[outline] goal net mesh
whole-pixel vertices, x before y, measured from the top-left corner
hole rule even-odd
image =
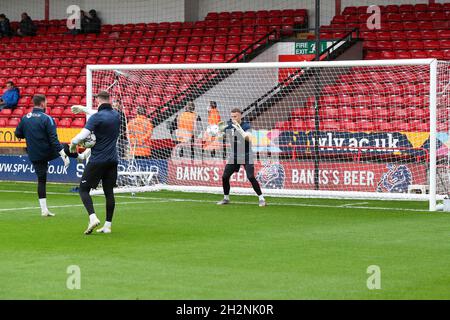
[[[107,89],[111,93],[112,99],[124,115],[124,128],[118,145],[121,159],[119,169],[119,186],[125,190],[149,190],[162,187],[175,190],[221,192],[223,170],[232,148],[229,135],[215,135],[216,126],[220,121],[229,122],[231,109],[238,108],[243,111],[243,120],[251,124],[251,149],[254,156],[255,174],[265,193],[291,196],[302,195],[315,195],[353,197],[359,194],[379,198],[413,198],[414,194],[428,189],[430,161],[430,65],[284,68],[279,66],[255,68],[199,69],[193,64],[190,69],[142,69],[92,70],[92,93]],[[448,125],[449,65],[441,62],[438,69],[437,138],[438,157],[437,182],[439,194],[447,194],[449,180]],[[232,193],[253,193],[243,168],[231,178]]]
[[[450,62],[438,62],[436,97],[437,98],[436,105],[437,113],[436,118],[437,133],[436,140],[437,148],[436,161],[437,165],[436,169],[437,173],[436,186],[438,195],[450,195],[450,189],[450,128],[449,124],[450,114]]]

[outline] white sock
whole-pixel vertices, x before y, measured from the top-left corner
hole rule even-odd
[[[265,199],[263,195],[260,195],[259,198],[260,201],[265,201]]]
[[[95,213],[90,215],[89,214],[90,223],[92,223],[98,219]]]
[[[230,200],[230,199],[229,195],[224,195],[224,200]]]
[[[112,225],[112,222],[105,221],[104,227],[109,228],[110,229]]]
[[[43,199],[39,199],[40,207],[41,207],[41,211],[46,211],[48,210],[47,205],[46,198],[41,198]]]

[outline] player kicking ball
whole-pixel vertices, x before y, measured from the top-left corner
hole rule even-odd
[[[116,185],[117,177],[118,156],[116,144],[119,136],[120,124],[120,116],[118,112],[113,109],[109,101],[110,97],[108,92],[102,91],[96,97],[96,101],[98,105],[98,111],[91,115],[85,126],[77,136],[71,140],[70,150],[74,151],[78,145],[82,143],[91,135],[95,132],[96,142],[91,151],[91,156],[82,176],[79,189],[80,196],[83,203],[89,216],[89,221],[88,226],[84,233],[87,235],[91,234],[101,223],[96,215],[92,199],[90,195],[90,190],[97,188],[101,180],[106,202],[106,220],[104,226],[96,232],[103,233],[111,233],[112,222],[115,206],[115,201],[113,189]]]
[[[226,205],[230,203],[230,179],[233,173],[239,172],[241,165],[244,165],[247,177],[259,198],[259,206],[262,207],[266,206],[266,202],[261,190],[260,186],[255,176],[254,170],[253,154],[250,143],[251,143],[251,133],[247,131],[251,129],[250,123],[242,121],[242,111],[236,108],[231,111],[231,120],[226,124],[222,122],[219,125],[219,130],[226,136],[228,141],[230,141],[230,147],[228,153],[228,157],[222,178],[222,181],[224,193],[224,199],[216,204],[221,205]]]
[[[27,151],[29,159],[32,163],[36,174],[38,183],[37,190],[42,217],[52,217],[56,215],[47,208],[47,195],[46,191],[47,173],[50,161],[61,157],[64,163],[64,167],[68,168],[70,164],[69,158],[75,158],[82,162],[88,156],[88,152],[80,154],[76,152],[70,153],[68,144],[61,144],[58,139],[55,121],[52,117],[46,114],[47,100],[44,95],[37,94],[33,98],[33,102],[34,106],[33,110],[22,118],[15,131],[15,137],[22,139],[26,139]]]

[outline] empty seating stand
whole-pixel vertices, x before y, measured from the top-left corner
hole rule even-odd
[[[291,35],[295,26],[304,26],[307,22],[307,10],[273,10],[262,11],[209,13],[205,20],[194,22],[173,22],[103,25],[101,33],[73,35],[68,33],[65,20],[35,21],[38,26],[38,35],[34,37],[22,37],[2,38],[0,45],[0,84],[12,79],[20,89],[21,98],[14,114],[4,110],[0,113],[0,126],[10,126],[24,114],[31,110],[31,97],[37,93],[47,94],[50,113],[61,127],[81,126],[83,120],[69,111],[72,104],[86,104],[85,85],[86,81],[85,68],[87,64],[126,64],[167,63],[178,64],[185,63],[236,62],[243,58],[242,50],[249,54],[269,40],[275,40],[285,35]],[[161,106],[172,99],[175,95],[203,76],[201,73],[181,75],[174,74],[172,90],[152,90],[150,95],[143,98],[156,114]],[[134,96],[128,96],[129,106],[134,108]],[[13,22],[12,27],[17,29],[18,23]]]
[[[422,73],[415,71],[398,73],[386,70],[373,70],[352,68],[347,74],[340,75],[334,84],[323,86],[319,100],[319,108],[320,130],[327,131],[360,132],[392,132],[392,130],[408,132],[429,132],[429,98],[426,94],[429,87],[426,70]],[[289,119],[277,123],[276,128],[281,130],[308,131],[315,129],[315,114],[314,107],[316,98],[312,97],[303,102],[303,106],[295,108],[291,111]]]
[[[435,58],[443,60],[450,60],[450,3],[436,3],[432,4],[412,4],[380,6],[382,17],[381,30],[369,30],[366,23],[369,15],[366,6],[356,7],[346,7],[341,15],[335,16],[332,20],[330,25],[321,27],[321,38],[338,38],[341,34],[356,28],[360,30],[360,36],[364,41],[365,59],[397,59],[420,58]]]

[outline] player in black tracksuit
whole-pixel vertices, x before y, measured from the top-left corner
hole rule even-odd
[[[64,145],[59,142],[56,130],[56,126],[53,118],[45,113],[46,103],[46,97],[43,95],[35,95],[33,98],[34,107],[33,111],[24,116],[21,120],[15,131],[16,138],[26,139],[27,151],[29,159],[32,163],[38,179],[38,194],[42,216],[55,216],[47,209],[46,198],[46,182],[47,178],[48,162],[59,157],[63,159],[66,169],[70,163],[68,156],[75,158],[80,156],[76,153],[70,153],[68,145]]]
[[[226,136],[230,145],[228,157],[222,178],[222,182],[224,194],[224,199],[217,204],[220,205],[226,205],[230,203],[230,178],[235,172],[239,172],[241,165],[243,165],[246,171],[247,177],[259,199],[259,206],[262,207],[266,206],[266,202],[259,184],[255,176],[255,172],[253,154],[250,143],[251,135],[249,132],[251,129],[250,123],[242,121],[242,111],[236,108],[231,111],[231,119],[226,126],[224,124],[222,130]],[[219,125],[220,128],[223,125]]]
[[[92,153],[89,162],[85,168],[80,184],[80,196],[83,203],[89,216],[89,222],[88,227],[85,232],[86,236],[90,234],[100,225],[100,221],[96,215],[92,199],[89,193],[91,189],[96,189],[101,180],[106,202],[106,218],[104,226],[96,232],[103,233],[111,233],[111,228],[115,205],[115,201],[113,189],[116,185],[118,172],[118,160],[117,143],[120,132],[120,116],[118,111],[114,110],[109,102],[110,97],[108,92],[103,91],[96,95],[97,102],[99,107],[97,113],[92,114],[85,126],[81,131],[71,142],[71,149],[74,149],[76,145],[94,131],[96,138],[96,143],[92,149]]]

